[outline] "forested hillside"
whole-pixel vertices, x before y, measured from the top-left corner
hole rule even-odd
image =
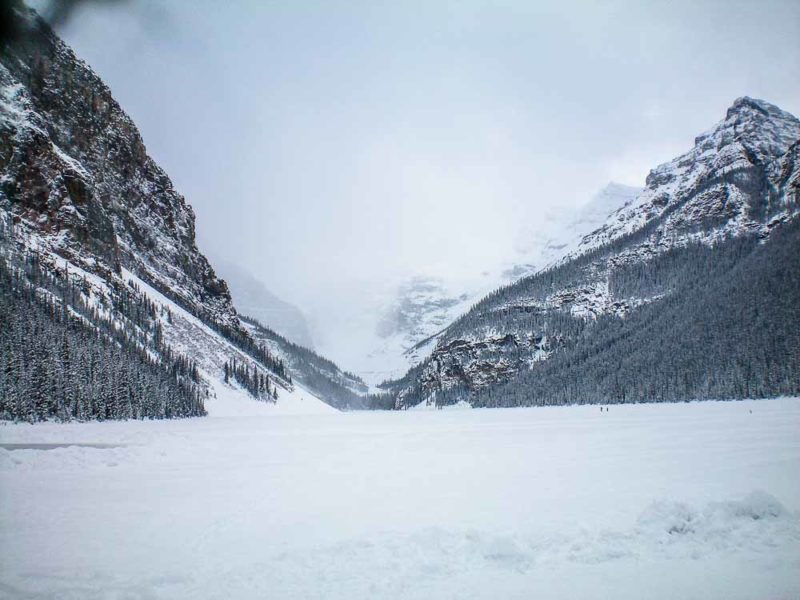
[[[26,420],[167,417],[198,415],[224,399],[251,400],[275,404],[294,393],[292,378],[282,359],[252,337],[239,320],[225,280],[220,279],[195,242],[195,212],[175,189],[166,173],[149,157],[138,130],[97,75],[31,10],[17,0],[8,12],[18,35],[3,40],[0,50],[0,259],[2,263],[2,329],[0,333],[5,369],[1,380],[0,418]],[[238,365],[226,378],[225,366]]]
[[[0,419],[36,421],[50,419],[67,420],[187,417],[205,415],[197,366],[185,356],[175,352],[164,343],[156,307],[134,285],[122,286],[113,294],[114,318],[110,316],[111,306],[88,303],[84,291],[66,273],[44,269],[33,254],[20,261],[0,256]]]
[[[424,401],[440,405],[466,400],[474,405],[505,406],[583,402],[626,402],[716,398],[764,397],[798,392],[800,379],[799,328],[798,215],[800,211],[800,121],[767,102],[744,98],[737,100],[719,125],[697,138],[693,150],[653,170],[641,195],[611,215],[603,226],[584,238],[579,248],[553,267],[491,293],[443,332],[429,357],[402,379],[385,385],[386,394],[371,399],[375,407],[407,407]]]

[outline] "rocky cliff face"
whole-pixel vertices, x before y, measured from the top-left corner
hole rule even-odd
[[[401,407],[424,400],[446,402],[488,395],[481,391],[507,384],[524,374],[539,372],[547,362],[576,351],[612,319],[622,331],[635,325],[648,306],[668,303],[671,296],[689,299],[697,290],[696,274],[703,271],[710,281],[718,276],[714,261],[698,250],[698,246],[729,256],[732,239],[770,240],[774,232],[795,221],[800,211],[797,156],[800,143],[800,120],[763,101],[743,97],[735,101],[720,124],[697,138],[691,151],[651,171],[644,191],[610,215],[604,224],[582,239],[579,246],[550,268],[494,292],[444,331],[428,358],[403,379],[386,386]],[[525,402],[525,392],[514,389],[516,400]],[[741,256],[758,250],[747,245]],[[532,374],[525,379],[529,386],[536,380]]]
[[[108,269],[117,273],[122,266],[165,292],[193,312],[201,313],[226,326],[239,327],[225,282],[218,278],[195,244],[195,214],[164,173],[148,155],[137,128],[113,98],[108,87],[32,12],[18,7],[21,35],[3,49],[0,64],[0,207],[11,214],[23,237],[89,270]]]
[[[604,225],[584,240],[577,252],[585,252],[649,225],[654,229],[648,238],[651,243],[660,240],[652,250],[691,240],[701,239],[708,242],[730,235],[765,232],[776,223],[792,216],[796,209],[796,179],[792,185],[793,158],[800,133],[800,121],[792,115],[764,101],[744,97],[736,100],[728,110],[725,119],[709,131],[697,137],[693,148],[679,157],[652,170],[648,176],[645,190],[638,198],[615,213]]]

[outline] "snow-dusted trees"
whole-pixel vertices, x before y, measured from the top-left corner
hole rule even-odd
[[[718,241],[713,247],[703,244],[687,244],[646,260],[631,261],[610,269],[609,291],[615,300],[648,299],[644,304],[634,302],[624,316],[605,313],[589,320],[571,315],[569,303],[560,309],[537,309],[552,292],[584,286],[604,252],[626,243],[625,239],[493,293],[448,329],[440,345],[477,337],[484,347],[491,346],[480,338],[482,331],[513,333],[517,342],[502,347],[479,350],[484,375],[504,364],[510,374],[488,385],[477,385],[468,377],[459,375],[474,357],[445,352],[412,369],[402,380],[383,385],[391,395],[371,398],[373,408],[387,408],[402,390],[401,406],[409,406],[435,395],[437,405],[466,400],[477,406],[513,406],[603,402],[677,401],[691,399],[764,397],[800,393],[800,219],[779,225],[766,241],[753,235]],[[557,339],[547,360],[530,361],[531,349],[523,340],[531,334]]]
[[[291,376],[282,360],[274,355],[262,344],[258,342],[242,328],[222,322],[201,306],[193,305],[189,306],[184,298],[159,282],[154,280],[148,280],[144,277],[148,284],[165,296],[197,317],[206,325],[221,335],[241,351],[251,357],[272,373],[291,384]]]
[[[163,344],[154,306],[134,289],[119,288],[111,294],[118,321],[111,320],[100,306],[88,304],[81,290],[66,274],[52,272],[40,266],[34,254],[12,265],[0,258],[0,419],[36,421],[46,419],[68,420],[184,417],[204,414],[196,366],[184,356],[175,353]]]
[[[267,343],[276,348],[286,359],[288,381],[292,383],[292,375],[288,373],[289,369],[303,385],[320,396],[324,401],[342,410],[365,407],[364,400],[354,389],[366,392],[367,388],[363,381],[351,373],[343,372],[336,364],[307,348],[294,344],[254,318],[240,315],[241,321],[247,325],[254,339],[265,348]]]
[[[800,392],[800,223],[794,222],[775,232],[765,244],[754,238],[731,239],[713,248],[698,245],[676,250],[648,262],[620,271],[611,284],[631,295],[668,292],[662,299],[645,305],[623,318],[608,316],[586,323],[583,332],[569,339],[563,351],[523,372],[516,381],[476,396],[480,404],[590,402],[672,401],[688,399],[765,397]]]
[[[233,381],[237,383],[256,399],[274,401],[278,399],[277,386],[271,383],[269,376],[260,369],[257,364],[248,365],[233,358],[224,364],[224,380],[227,384]]]

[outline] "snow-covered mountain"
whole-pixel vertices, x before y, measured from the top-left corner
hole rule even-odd
[[[444,403],[466,399],[478,404],[505,404],[602,400],[649,399],[780,394],[795,390],[800,379],[798,292],[798,214],[800,210],[800,120],[766,102],[741,97],[730,107],[724,120],[696,139],[693,149],[649,173],[646,189],[612,213],[605,222],[548,268],[492,293],[441,333],[428,357],[401,380],[386,386],[398,407],[425,400]]]
[[[399,377],[426,357],[445,328],[468,310],[484,296],[500,286],[506,285],[548,266],[579,247],[584,237],[602,225],[611,213],[635,199],[643,189],[611,182],[584,205],[574,209],[563,208],[549,214],[536,228],[526,228],[520,233],[517,245],[518,254],[508,260],[506,265],[492,272],[484,273],[469,281],[447,279],[443,277],[417,276],[398,287],[393,300],[381,309],[380,319],[360,365],[359,374],[374,385],[386,380]]]
[[[280,298],[270,291],[263,283],[242,267],[227,260],[215,258],[213,262],[217,271],[226,281],[238,312],[266,324],[275,332],[294,343],[312,350],[314,345],[309,326],[305,316],[298,307]]]
[[[185,199],[175,190],[169,178],[148,155],[138,131],[99,78],[65,45],[38,16],[18,3],[13,10],[20,34],[6,44],[0,57],[0,249],[3,273],[3,314],[12,320],[27,306],[41,316],[41,327],[64,336],[64,345],[30,343],[30,331],[18,331],[18,337],[2,336],[8,369],[0,379],[5,405],[0,408],[4,418],[114,418],[202,414],[204,409],[219,413],[288,409],[325,410],[323,400],[294,381],[285,358],[274,354],[241,323],[225,280],[220,279],[195,243],[195,215]],[[70,355],[76,352],[101,362],[90,370],[91,381],[76,380]],[[50,404],[30,404],[27,393],[46,385],[60,390]],[[139,401],[157,395],[142,392],[145,379],[163,390],[155,407]],[[93,334],[103,352],[99,354],[84,346]],[[34,361],[22,360],[27,351],[38,353]]]
[[[772,227],[795,216],[797,142],[800,137],[800,123],[796,117],[764,101],[743,97],[736,100],[728,110],[725,119],[695,139],[695,146],[686,153],[654,169],[648,176],[644,193],[618,211],[600,228],[582,242],[576,253],[583,253],[608,243],[652,223],[658,223],[648,241],[660,240],[655,247],[639,244],[639,249],[650,248],[649,252],[657,252],[673,245],[702,240],[709,243],[728,236],[750,233],[767,234]]]
[[[519,253],[514,262],[504,273],[510,282],[534,273],[550,265],[578,248],[583,238],[603,225],[611,214],[636,199],[642,192],[643,188],[611,182],[599,191],[584,205],[572,210],[562,208],[556,212],[549,214],[542,224],[534,228],[525,228],[518,237],[516,245]]]

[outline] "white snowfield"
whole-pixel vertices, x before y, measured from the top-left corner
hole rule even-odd
[[[616,406],[604,413],[596,406],[527,409],[469,410],[223,417],[162,422],[0,425],[0,598],[27,599],[451,599],[794,599],[800,595],[800,398],[783,400]]]

